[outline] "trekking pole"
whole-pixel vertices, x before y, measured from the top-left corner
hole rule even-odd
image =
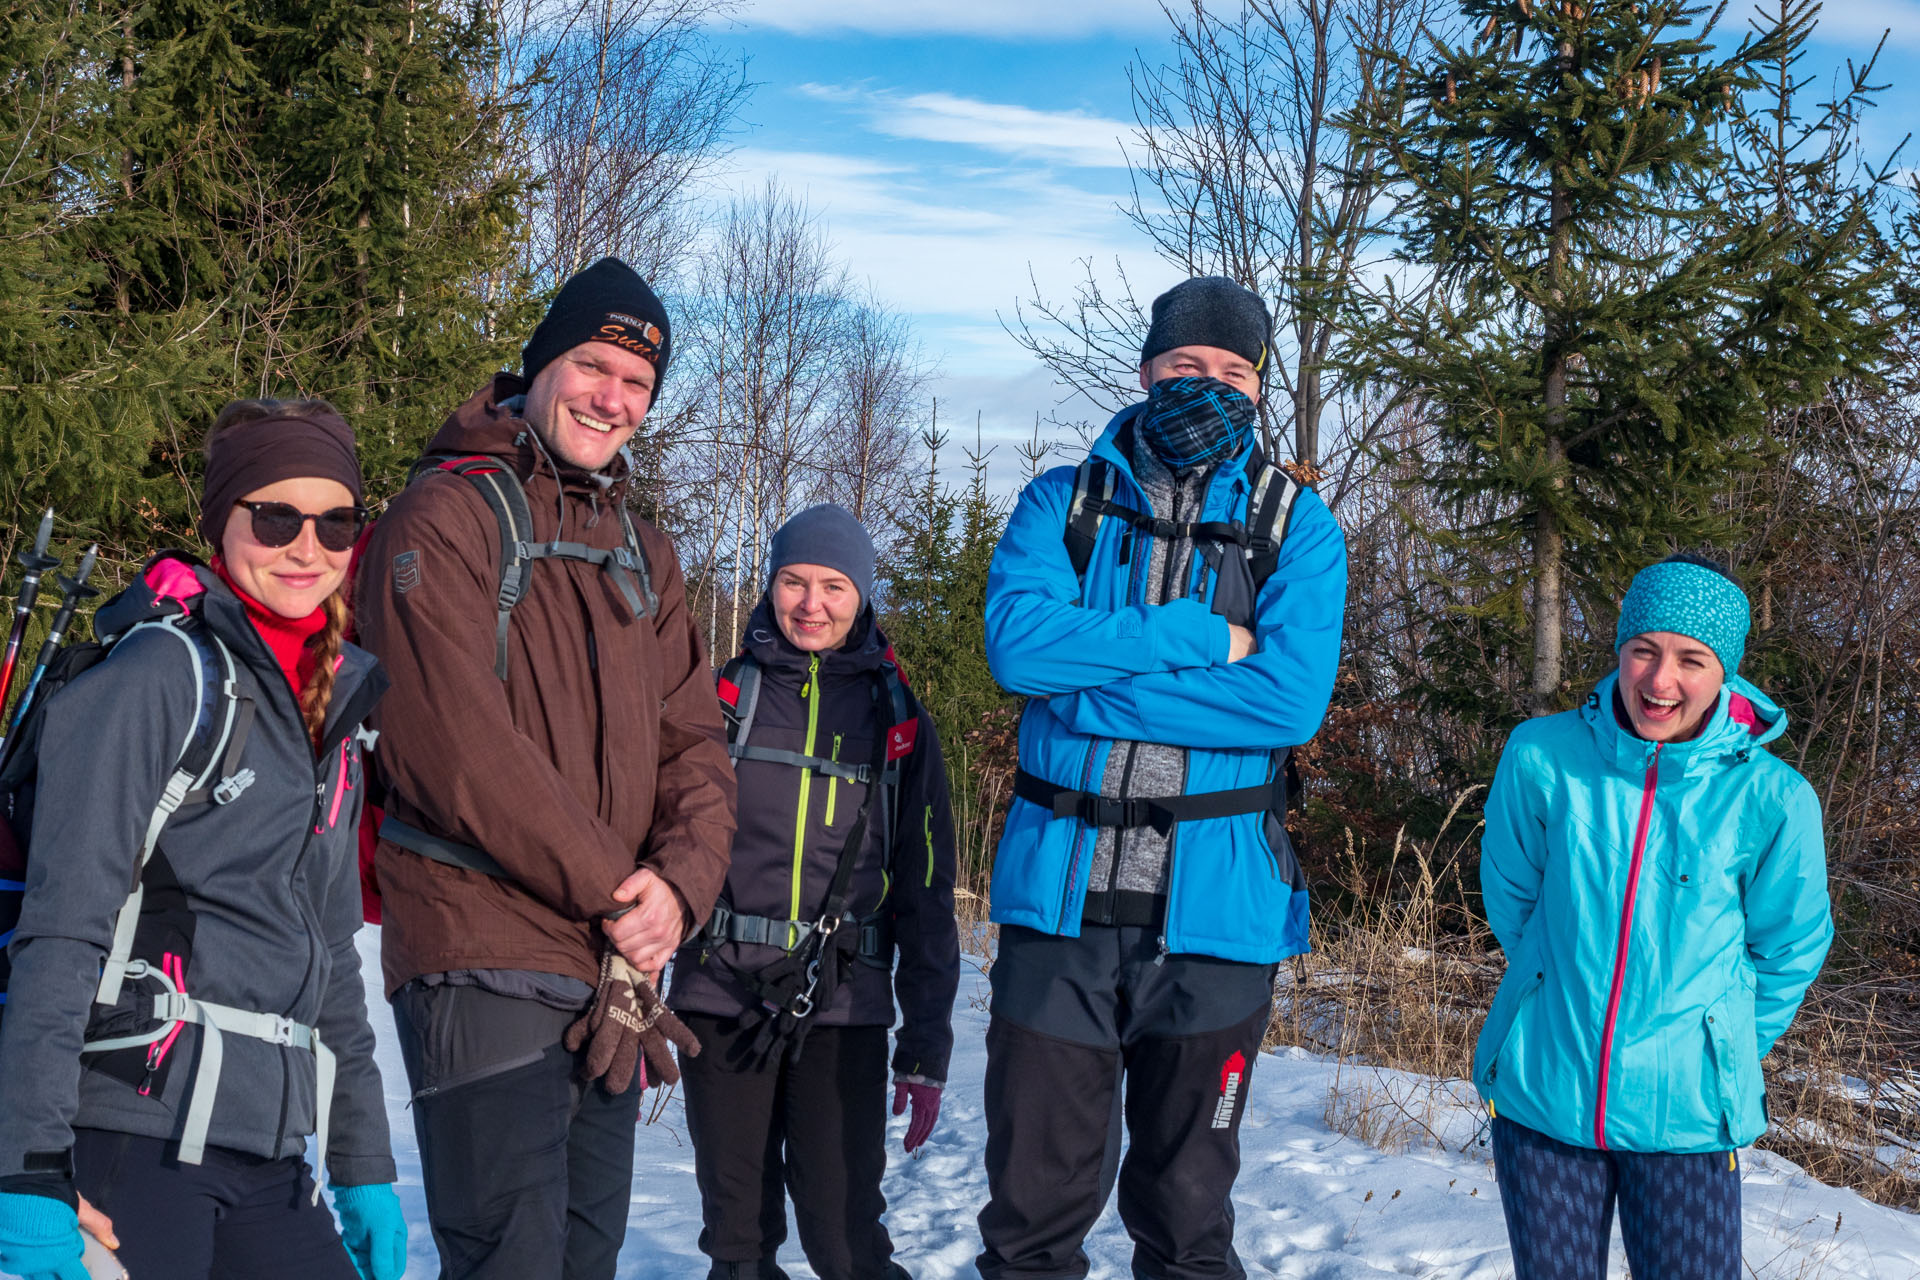
[[[46,554],[55,515],[49,507],[41,519],[32,549],[21,553],[19,558],[26,570],[16,605],[14,620],[0,667],[0,709],[4,709],[11,685],[28,618],[38,593],[39,583],[46,570],[57,566],[58,558]]]
[[[64,597],[55,615],[50,633],[40,649],[30,680],[15,710],[10,732],[19,728],[34,697],[41,680],[64,640],[65,632],[82,600],[99,596],[99,590],[86,584],[96,563],[98,547],[96,542],[88,547],[76,574],[71,577],[62,574],[56,579]]]

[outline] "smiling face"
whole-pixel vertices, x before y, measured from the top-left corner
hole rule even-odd
[[[862,605],[857,588],[845,574],[819,565],[795,564],[782,567],[775,575],[768,592],[774,618],[788,641],[803,652],[818,652],[837,648],[845,641]]]
[[[1200,345],[1174,347],[1144,363],[1140,370],[1140,387],[1145,392],[1155,383],[1173,378],[1190,377],[1210,377],[1239,390],[1255,403],[1259,402],[1261,388],[1259,374],[1245,358],[1225,349]]]
[[[341,587],[350,563],[352,550],[330,552],[317,541],[314,521],[304,521],[297,537],[283,547],[268,547],[254,536],[250,509],[236,504],[228,518],[221,541],[221,553],[227,571],[243,592],[275,613],[286,618],[305,618]],[[240,501],[287,503],[301,512],[317,514],[355,503],[351,491],[337,480],[302,477],[279,481],[246,494]]]
[[[1698,640],[1674,632],[1652,632],[1632,637],[1619,651],[1619,692],[1634,732],[1642,739],[1654,742],[1684,742],[1698,735],[1716,704],[1725,679],[1724,667],[1712,650]]]
[[[559,460],[592,473],[605,468],[637,430],[651,405],[656,373],[653,363],[634,352],[606,342],[588,341],[572,348],[544,366],[527,389],[524,417]]]

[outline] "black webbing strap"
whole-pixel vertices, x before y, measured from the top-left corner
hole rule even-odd
[[[1151,827],[1165,837],[1176,823],[1206,820],[1264,811],[1283,812],[1286,799],[1286,784],[1284,774],[1254,786],[1190,795],[1115,799],[1054,784],[1021,768],[1016,771],[1014,795],[1049,810],[1055,819],[1075,817],[1091,826],[1121,828]]]
[[[1255,547],[1259,542],[1241,523],[1220,521],[1194,522],[1175,521],[1149,516],[1121,503],[1088,496],[1082,504],[1083,509],[1094,516],[1112,516],[1159,539],[1188,538],[1230,543],[1244,548]]]
[[[711,940],[769,946],[791,952],[799,947],[813,932],[814,922],[796,921],[737,913],[722,903],[716,903],[707,927],[707,932]],[[886,936],[878,916],[860,920],[860,937],[856,955],[863,959],[876,959],[883,954]]]
[[[513,878],[505,868],[481,849],[415,828],[388,813],[383,816],[378,832],[379,837],[407,850],[441,863],[503,879]]]

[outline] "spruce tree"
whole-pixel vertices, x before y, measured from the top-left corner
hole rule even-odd
[[[1438,500],[1451,528],[1422,530],[1443,547],[1476,646],[1495,645],[1497,661],[1459,652],[1430,695],[1493,718],[1560,709],[1568,691],[1566,622],[1573,619],[1609,655],[1614,604],[1631,571],[1674,546],[1724,540],[1732,517],[1716,495],[1769,452],[1768,410],[1819,397],[1826,382],[1859,359],[1833,326],[1809,322],[1808,305],[1858,266],[1812,253],[1802,224],[1725,217],[1723,126],[1784,39],[1776,30],[1717,54],[1704,7],[1675,0],[1461,0],[1463,43],[1433,38],[1421,52],[1393,56],[1402,85],[1425,104],[1350,122],[1358,138],[1384,154],[1392,209],[1378,230],[1409,277],[1431,281],[1436,302],[1429,311],[1406,306],[1392,282],[1359,301],[1361,339],[1348,362],[1408,398],[1435,429],[1398,459]],[[1531,667],[1523,692],[1488,680],[1501,659]]]
[[[345,411],[359,435],[371,493],[383,497],[446,414],[512,358],[529,325],[525,293],[511,279],[521,187],[497,163],[510,106],[483,94],[498,41],[483,9],[446,0],[160,0],[77,6],[27,0],[0,22],[0,48],[12,56],[5,124],[42,187],[34,196],[0,183],[0,232],[6,235],[0,339],[20,388],[0,402],[0,444],[14,511],[55,503],[66,539],[98,538],[121,569],[156,545],[193,542],[200,439],[219,404],[238,395],[325,396]],[[51,136],[32,114],[35,77],[52,84],[62,108]]]

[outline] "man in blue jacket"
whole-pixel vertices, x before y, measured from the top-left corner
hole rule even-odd
[[[1308,948],[1306,888],[1283,827],[1287,751],[1311,738],[1325,713],[1337,669],[1346,581],[1344,537],[1323,502],[1267,463],[1256,444],[1256,409],[1269,356],[1270,317],[1258,296],[1227,279],[1190,279],[1155,300],[1139,376],[1148,398],[1116,415],[1081,466],[1048,471],[1024,491],[994,558],[986,603],[987,653],[999,683],[1031,698],[1022,725],[1016,797],[996,858],[991,917],[1002,927],[995,964],[986,1087],[990,1202],[980,1215],[982,1277],[1081,1277],[1089,1267],[1082,1244],[1118,1178],[1121,1216],[1136,1244],[1132,1272],[1143,1280],[1240,1277],[1230,1200],[1249,1076],[1268,1018],[1276,962]],[[1123,1115],[1132,1144],[1123,1166],[1118,1158]]]

